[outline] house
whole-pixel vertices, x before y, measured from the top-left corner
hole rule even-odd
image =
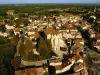
[[[100,19],[95,21],[98,23],[100,23]]]
[[[76,55],[72,58],[77,61],[75,62],[77,63],[83,63],[84,62],[81,56],[80,55]]]
[[[82,64],[77,65],[79,64],[75,65],[74,67],[74,71],[77,72],[78,72],[84,69]]]
[[[70,32],[77,32],[77,29],[74,27],[70,27],[69,30],[70,28]]]
[[[24,27],[24,24],[22,23],[18,26],[23,27]]]
[[[28,36],[33,35],[31,34],[35,34],[35,31],[33,30],[29,30],[28,32]]]
[[[6,13],[9,15],[14,15],[14,11],[16,10],[8,10]]]
[[[31,39],[35,38],[35,34],[30,34],[32,35],[29,35],[30,40]]]
[[[40,37],[38,36],[40,36],[38,32],[29,32],[28,36],[29,36],[30,39],[34,39],[32,38],[36,39]]]
[[[19,17],[15,17],[14,20],[17,20],[18,18]]]
[[[70,58],[67,59],[69,60],[63,61],[62,60],[62,65],[63,69],[62,69],[61,73],[63,73],[70,70],[73,65],[74,65],[75,62],[76,61]]]
[[[50,60],[49,64],[50,63],[49,67],[50,66],[54,66],[56,70],[56,74],[60,74],[65,72],[69,70],[70,70],[70,69],[74,63],[76,61],[72,60],[73,61],[69,60],[63,61],[60,59],[56,59],[54,60]]]
[[[33,68],[25,69],[25,74],[28,75],[44,75],[44,71],[43,67],[38,67],[40,68]]]
[[[32,19],[28,19],[29,22],[32,22]]]
[[[100,43],[100,33],[95,33],[95,37],[98,43],[99,41]]]
[[[10,34],[5,32],[3,32],[5,33],[1,32],[0,31],[0,36],[6,37]]]
[[[98,33],[95,34],[95,38],[97,41],[97,43],[95,47],[99,49],[100,49],[100,34]]]
[[[78,40],[82,40],[82,36],[79,34],[77,34],[75,38]]]
[[[17,70],[19,71],[15,71],[15,75],[25,75],[25,74],[24,70]]]
[[[82,71],[71,74],[72,75],[87,75],[84,70],[80,70]]]
[[[13,26],[5,25],[6,29],[11,30],[9,29],[14,29],[16,27]]]
[[[20,28],[16,28],[15,27],[14,32],[15,35],[20,33],[21,29]]]
[[[52,27],[46,27],[48,28],[44,29],[44,33],[47,35],[47,39],[50,39],[52,44],[52,47],[54,51],[59,50],[60,50],[60,47],[64,47],[65,45],[65,43],[62,37],[62,34],[60,33]]]
[[[81,60],[80,62],[79,59],[81,59],[78,55],[76,56],[77,55],[70,57],[69,56],[65,59],[60,60],[62,59],[54,59],[56,60],[52,59],[54,60],[49,60],[49,66],[54,66],[56,70],[56,74],[61,74],[68,71],[72,68],[73,68],[73,70],[77,73],[73,73],[72,71],[72,75],[76,74],[80,74],[79,75],[81,74],[77,72],[82,72],[82,75],[86,75],[85,74],[83,66],[83,61]],[[81,65],[76,64],[79,63]]]
[[[33,53],[36,55],[40,55],[40,53],[35,50],[37,49],[33,49]]]

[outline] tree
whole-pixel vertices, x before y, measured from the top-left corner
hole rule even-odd
[[[29,26],[27,25],[31,23],[27,20],[29,19],[22,19],[20,18],[16,20],[15,19],[16,27],[20,27],[19,26],[22,22],[25,26]]]
[[[4,17],[2,16],[0,16],[0,20],[4,20]]]
[[[10,20],[9,25],[12,26],[15,24],[14,20]]]
[[[49,51],[52,51],[53,50],[51,42],[52,41],[47,39],[46,42],[47,46]]]
[[[1,32],[5,32],[6,30],[6,29],[5,25],[1,24],[0,26],[0,30]]]
[[[31,41],[28,37],[26,40],[25,38],[25,52],[27,53],[33,50],[34,46],[32,40]]]
[[[45,33],[43,32],[45,31],[39,31],[39,35],[45,40],[47,39],[47,37]]]
[[[19,38],[19,34],[15,35],[11,32],[11,36],[12,35],[10,40],[11,42],[11,44],[16,45],[18,44]]]
[[[46,44],[44,39],[41,37],[40,36],[40,40],[38,44],[39,44],[38,47],[39,45],[38,51],[42,57],[46,58],[50,57],[50,51],[48,49],[47,44]]]
[[[0,37],[0,66],[1,64],[0,69],[0,75],[16,75],[14,74],[15,72],[15,71],[11,64],[11,60],[13,59],[16,52],[16,47],[11,44],[8,38]]]
[[[0,16],[6,16],[7,15],[5,10],[1,9],[0,10]]]
[[[23,19],[23,22],[25,26],[29,26],[27,25],[31,23],[26,19]]]
[[[43,37],[40,36],[40,38],[38,38],[36,46],[37,47],[37,51],[38,51],[40,55],[40,60],[42,58],[43,59],[47,59],[53,56],[57,56],[56,53],[54,53],[52,46],[51,41],[43,38]]]
[[[20,23],[21,25],[22,20],[21,19],[17,19],[16,21],[15,19],[16,27],[19,27]]]
[[[9,31],[11,37],[12,36],[14,35],[14,31],[12,30]]]
[[[17,50],[23,60],[23,57],[25,57],[25,53],[24,49],[25,51],[25,46],[23,41],[21,39],[18,43],[18,48],[17,49],[19,50]]]

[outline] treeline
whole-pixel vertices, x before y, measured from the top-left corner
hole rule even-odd
[[[14,5],[1,5],[0,8],[0,13],[1,15],[6,14],[4,13],[8,10],[15,10],[16,15],[17,14],[22,13],[26,13],[35,14],[35,12],[42,11],[43,11],[47,12],[45,11],[49,9],[54,9],[61,8],[62,9],[71,8],[75,7],[73,8],[77,7],[75,8],[81,8],[82,7],[84,9],[92,9],[96,6],[88,5],[81,5],[77,4],[79,5],[75,4],[71,5],[72,4],[27,4],[19,5],[21,4],[17,5],[18,4]],[[98,7],[99,9],[99,6]],[[44,13],[45,12],[43,12],[43,13]]]

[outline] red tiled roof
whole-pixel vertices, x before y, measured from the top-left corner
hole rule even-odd
[[[77,71],[80,72],[77,70],[81,70],[79,71],[83,70],[83,65],[81,64],[79,65],[75,65],[74,67],[74,71],[77,72]]]
[[[36,68],[29,68],[31,69],[26,69],[25,72],[26,75],[30,75],[32,73],[36,75]]]
[[[96,39],[99,40],[100,40],[100,33],[96,33],[95,36]]]
[[[70,27],[70,30],[78,30],[74,27]]]
[[[40,36],[38,32],[37,32],[34,34],[29,35],[29,37],[33,37],[38,38]]]
[[[18,32],[20,31],[20,28],[17,28],[13,31]]]
[[[34,68],[26,69],[25,72],[26,75],[31,75],[32,72],[34,75],[44,75],[43,68],[42,67],[40,68]]]
[[[100,22],[100,18],[99,20],[96,20],[96,22]]]
[[[75,53],[73,54],[79,54],[79,51],[77,50],[72,51]]]
[[[76,55],[72,58],[75,59],[77,62],[80,58],[81,59],[83,58],[79,55]]]
[[[35,35],[36,34],[33,34],[29,35],[29,37],[34,37]]]
[[[33,35],[37,38],[40,36],[38,32],[37,32]]]
[[[79,15],[74,15],[75,17],[79,17]]]

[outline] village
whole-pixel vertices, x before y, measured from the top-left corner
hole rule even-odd
[[[85,20],[83,18],[80,14],[76,14],[66,13],[65,14],[57,15],[48,15],[50,16],[42,15],[30,15],[30,17],[26,18],[20,23],[17,22],[20,21],[19,17],[13,17],[15,18],[11,19],[15,21],[15,23],[11,23],[14,25],[9,25],[10,20],[8,19],[1,21],[0,20],[1,27],[3,27],[4,30],[0,32],[0,36],[6,37],[9,38],[9,39],[12,44],[12,45],[16,46],[16,52],[14,56],[14,58],[11,62],[12,65],[15,69],[15,75],[67,75],[89,75],[87,71],[87,68],[84,60],[86,56],[85,51],[86,51],[85,41],[83,37],[78,28],[79,26],[81,29],[81,31],[88,30],[89,34],[90,34],[90,38],[95,38],[93,42],[96,49],[100,50],[100,33],[98,32],[94,32],[94,30],[92,28],[92,24]],[[7,15],[13,16],[15,15],[14,10],[8,10],[7,13]],[[93,19],[93,21],[97,21],[100,25],[100,20],[96,20],[96,19],[95,15],[93,15],[89,17]],[[96,12],[96,8],[94,8],[93,12]],[[2,25],[6,26],[4,28]],[[67,11],[69,10],[68,8]],[[86,10],[82,11],[83,12]],[[96,43],[95,41],[96,39]]]

